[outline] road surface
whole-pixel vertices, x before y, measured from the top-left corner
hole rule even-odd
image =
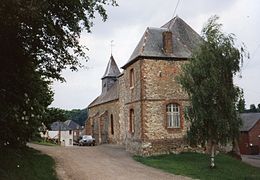
[[[50,155],[55,159],[56,163],[56,170],[58,177],[62,180],[159,180],[186,180],[191,179],[186,177],[170,174],[157,169],[152,168],[144,165],[132,159],[132,155],[126,152],[122,146],[116,145],[110,145],[88,146],[81,147],[77,146],[69,147],[52,146],[48,146],[33,144],[27,144],[31,147],[41,151],[46,154]]]

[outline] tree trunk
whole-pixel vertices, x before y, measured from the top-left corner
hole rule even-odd
[[[206,153],[210,155],[210,167],[213,168],[215,167],[215,158],[216,148],[216,144],[214,140],[209,139],[207,143],[207,146]]]
[[[211,142],[211,162],[210,166],[211,168],[215,168],[215,150],[216,144],[213,142]]]
[[[238,143],[238,139],[236,138],[234,138],[232,142],[232,153],[234,157],[240,160],[242,159],[241,156],[239,147]]]
[[[238,140],[235,138],[234,137],[232,144],[232,151],[238,155],[240,155],[240,150],[238,144]]]

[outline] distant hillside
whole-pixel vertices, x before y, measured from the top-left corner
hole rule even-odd
[[[87,109],[81,109],[83,110],[78,109],[75,109],[71,110],[65,110],[65,113],[66,119],[72,120],[79,124],[79,125],[83,126],[88,116],[88,114]]]

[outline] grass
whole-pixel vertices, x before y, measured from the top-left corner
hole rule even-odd
[[[56,146],[59,144],[54,144],[54,143],[42,140],[38,141],[32,141],[31,143],[42,145],[51,146]]]
[[[8,148],[0,148],[0,179],[13,180],[57,180],[57,177],[55,171],[55,167],[54,169],[55,164],[54,160],[50,157],[46,155],[40,153],[40,152],[33,149],[31,148],[25,147],[23,148],[18,149]]]
[[[229,156],[222,154],[217,155],[215,160],[216,168],[212,169],[209,166],[209,156],[204,154],[194,153],[182,153],[180,154],[175,154],[155,156],[147,157],[135,156],[134,159],[146,165],[151,166],[155,168],[161,169],[165,171],[173,174],[186,176],[203,180],[230,180],[234,179],[237,180],[241,179],[246,180],[260,180],[260,168],[253,167],[242,162]]]

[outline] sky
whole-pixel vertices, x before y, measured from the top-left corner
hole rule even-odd
[[[80,43],[88,47],[86,53],[89,58],[85,64],[87,68],[83,68],[76,72],[72,72],[69,70],[65,70],[61,73],[66,78],[66,83],[54,82],[52,88],[55,94],[53,103],[50,106],[65,109],[82,109],[87,107],[101,92],[101,78],[104,73],[111,54],[111,42],[113,39],[112,53],[119,68],[127,62],[147,27],[160,27],[170,20],[174,15],[174,10],[178,0],[117,0],[119,7],[106,7],[108,16],[108,20],[104,23],[99,16],[94,21],[94,26],[91,33],[84,32],[81,34]],[[243,65],[241,73],[242,77],[236,76],[234,79],[235,84],[243,89],[247,108],[251,103],[256,105],[260,103],[260,84],[258,80],[260,77],[260,37],[259,33],[260,25],[260,4],[258,0],[214,0],[180,0],[175,15],[177,15],[193,28],[196,32],[200,34],[203,27],[209,18],[214,15],[218,15],[220,18],[219,22],[223,24],[223,31],[226,33],[233,33],[236,35],[238,44],[245,44],[250,55],[250,59],[245,59]]]

